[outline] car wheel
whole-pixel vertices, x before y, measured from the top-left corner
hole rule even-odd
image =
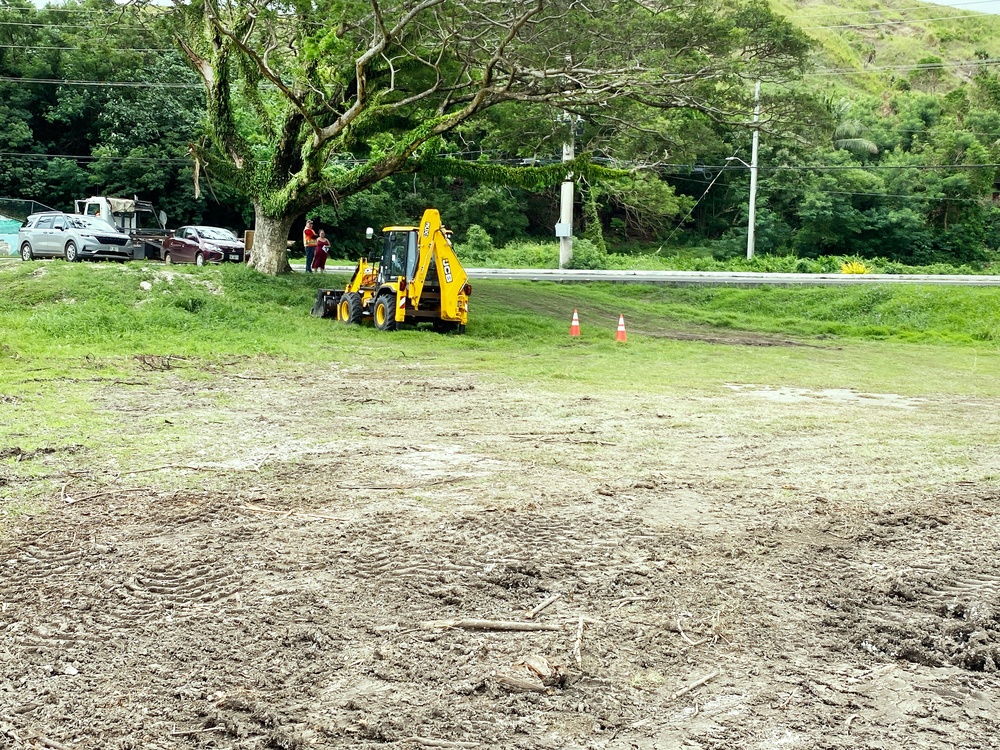
[[[356,292],[348,292],[343,295],[338,306],[338,320],[346,324],[360,324],[362,320],[363,314],[361,295]]]
[[[20,254],[23,261],[29,261],[33,260],[33,253],[29,242],[24,242],[21,246],[20,250]]]
[[[172,261],[171,255],[169,252],[165,252],[163,256],[163,260],[164,264],[169,265],[173,262]]]
[[[205,259],[203,253],[198,252],[195,258],[195,262],[197,266],[201,266],[205,265]]]
[[[375,304],[373,315],[375,325],[379,330],[386,331],[391,331],[396,329],[397,325],[395,318],[395,304],[392,296],[388,294],[382,294],[378,298]]]
[[[79,260],[78,250],[74,241],[70,240],[65,246],[64,253],[65,260],[68,262],[74,262]]]

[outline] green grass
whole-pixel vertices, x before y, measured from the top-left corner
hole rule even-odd
[[[877,389],[890,382],[898,392],[919,393],[932,389],[984,394],[1000,391],[989,374],[1000,369],[1000,294],[991,288],[891,285],[837,287],[743,288],[476,281],[467,336],[441,336],[424,329],[381,333],[369,326],[349,327],[308,315],[317,287],[342,285],[344,278],[296,274],[270,279],[242,266],[167,269],[160,265],[70,264],[58,262],[0,262],[0,395],[38,401],[39,418],[26,417],[30,433],[59,433],[73,426],[59,421],[58,401],[78,402],[68,412],[86,414],[86,398],[76,395],[89,384],[156,375],[154,357],[184,357],[207,366],[191,369],[190,379],[216,377],[213,368],[244,361],[247,367],[273,369],[310,362],[381,363],[421,361],[462,366],[504,377],[542,381],[557,389],[576,387],[652,388],[707,387],[730,381]],[[585,335],[576,341],[567,337],[572,310],[579,309]],[[619,313],[625,315],[630,340],[624,347],[615,343],[614,334]],[[54,393],[50,384],[71,378]],[[953,370],[969,376],[953,379]]]

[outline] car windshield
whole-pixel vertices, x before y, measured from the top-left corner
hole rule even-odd
[[[104,220],[96,217],[82,216],[69,216],[67,217],[71,226],[77,229],[88,229],[106,232],[117,233],[117,229]]]
[[[237,241],[238,239],[231,231],[226,229],[213,227],[197,227],[196,230],[201,237],[208,240],[231,241]]]

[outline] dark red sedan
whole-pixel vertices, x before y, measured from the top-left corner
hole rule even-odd
[[[163,257],[164,263],[194,263],[198,265],[209,263],[234,262],[243,263],[245,253],[244,243],[231,231],[223,228],[204,226],[186,226],[178,229],[163,244]]]

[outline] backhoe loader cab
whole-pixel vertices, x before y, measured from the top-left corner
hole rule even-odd
[[[334,317],[346,324],[357,324],[370,317],[379,330],[389,331],[404,323],[432,322],[436,330],[464,333],[468,317],[468,303],[471,287],[451,243],[450,233],[442,227],[439,211],[429,208],[424,213],[419,226],[391,226],[383,229],[381,253],[375,252],[360,260],[351,280],[343,291],[319,289],[312,314],[324,317]],[[370,240],[375,234],[370,227],[365,234]]]

